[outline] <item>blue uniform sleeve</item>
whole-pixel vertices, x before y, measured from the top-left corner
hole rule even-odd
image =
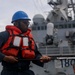
[[[38,50],[37,46],[36,45],[35,43],[35,60],[32,61],[33,63],[41,67],[45,66],[43,65],[45,64],[39,61],[41,60],[39,60],[42,55]]]
[[[0,49],[2,47],[7,40],[9,36],[9,33],[6,31],[2,31],[4,32],[0,32]],[[0,52],[0,63],[2,61],[5,56],[4,54]]]

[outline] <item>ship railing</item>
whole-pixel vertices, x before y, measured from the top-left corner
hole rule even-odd
[[[52,56],[75,56],[75,48],[65,47],[54,47],[46,46],[43,46],[39,47],[40,54],[41,53],[45,55]]]

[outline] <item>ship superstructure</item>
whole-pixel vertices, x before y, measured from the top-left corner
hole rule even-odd
[[[40,14],[36,14],[33,18],[32,32],[36,43],[39,51],[43,54],[50,56],[56,57],[56,59],[51,61],[52,62],[46,63],[44,67],[39,69],[39,67],[35,65],[31,64],[32,65],[31,69],[34,70],[35,74],[38,75],[62,75],[60,74],[67,75],[75,74],[75,7],[74,0],[48,0],[48,4],[54,9],[50,11],[46,19]],[[72,15],[73,14],[74,14],[73,16],[71,15],[71,11],[73,11]],[[38,70],[39,72],[39,73],[37,72]]]

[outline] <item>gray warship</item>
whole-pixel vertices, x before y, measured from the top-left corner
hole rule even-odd
[[[47,55],[50,56],[55,57],[55,59],[50,61],[50,62],[44,64],[44,67],[40,67],[40,68],[37,66],[33,64],[31,64],[31,68],[35,73],[35,75],[75,75],[75,1],[73,0],[48,0],[48,4],[52,7],[53,10],[50,11],[46,19],[45,19],[43,15],[39,14],[34,15],[33,19],[33,23],[31,27],[33,36],[37,45],[38,49],[43,55]]]
[[[30,69],[34,71],[35,75],[75,75],[75,5],[74,0],[48,0],[48,4],[54,9],[50,11],[46,19],[40,14],[38,14],[34,15],[33,20],[33,24],[29,27],[32,29],[32,33],[34,38],[39,51],[44,55],[52,56],[55,59],[53,59],[49,62],[44,64],[44,67],[40,67],[32,63],[30,65]],[[2,70],[2,66],[0,64],[0,71]],[[73,11],[74,15],[72,16],[71,14]]]

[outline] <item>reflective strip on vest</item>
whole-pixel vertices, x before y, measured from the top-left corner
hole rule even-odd
[[[14,39],[13,44],[14,46],[18,46],[19,47],[20,46],[21,38],[22,37],[15,36]]]
[[[29,43],[28,37],[24,37],[23,40],[23,46],[28,46],[28,41]]]

